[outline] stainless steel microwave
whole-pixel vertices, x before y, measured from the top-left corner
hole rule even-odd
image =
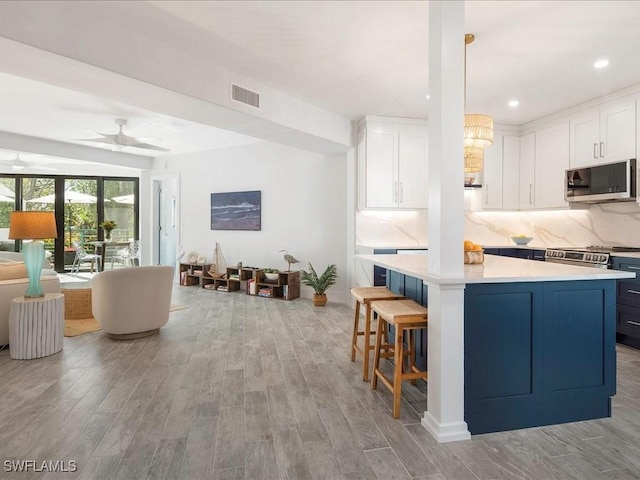
[[[628,160],[575,169],[566,170],[565,187],[565,199],[569,202],[580,202],[593,203],[617,201],[630,201],[636,199],[636,186],[637,180],[636,159]]]

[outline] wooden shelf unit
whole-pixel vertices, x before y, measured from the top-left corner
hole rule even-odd
[[[206,271],[202,277],[201,284],[203,288],[214,290],[231,292],[240,290],[244,290],[246,294],[268,298],[275,298],[287,300],[291,300],[299,297],[300,293],[300,274],[298,271],[284,272],[279,272],[277,280],[270,281],[265,278],[263,269],[227,267],[225,278],[214,278],[208,275]],[[255,290],[252,294],[251,284],[255,283]],[[223,290],[218,289],[223,286]]]
[[[242,282],[246,282],[247,279],[252,277],[247,277],[243,269],[240,270],[235,267],[227,267],[225,278],[217,278],[211,277],[206,271],[202,281],[202,287],[207,289],[230,292],[241,290]]]
[[[180,285],[187,286],[202,285],[202,280],[211,266],[211,264],[202,264],[184,263],[180,263],[179,269],[180,273]]]

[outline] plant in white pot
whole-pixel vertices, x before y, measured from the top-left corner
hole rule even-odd
[[[313,288],[314,292],[313,299],[314,306],[323,306],[327,303],[326,291],[329,287],[335,284],[337,279],[337,269],[336,264],[328,265],[324,272],[319,277],[317,274],[311,263],[309,263],[309,271],[301,270],[301,280],[303,284]]]

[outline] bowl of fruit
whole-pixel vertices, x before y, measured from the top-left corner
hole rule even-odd
[[[263,270],[263,272],[266,279],[266,280],[270,281],[274,281],[278,280],[279,273],[279,269],[275,269],[267,268]]]
[[[515,235],[510,237],[513,242],[517,245],[525,246],[526,245],[534,238],[524,235]]]

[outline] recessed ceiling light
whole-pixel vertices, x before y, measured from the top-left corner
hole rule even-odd
[[[508,102],[508,106],[511,107],[517,107],[519,105],[519,101],[517,100],[512,100]]]
[[[602,59],[595,62],[594,65],[595,68],[604,68],[608,66],[609,62],[609,61],[605,59]]]
[[[428,100],[430,99],[430,95],[428,93],[426,96],[427,101]]]

